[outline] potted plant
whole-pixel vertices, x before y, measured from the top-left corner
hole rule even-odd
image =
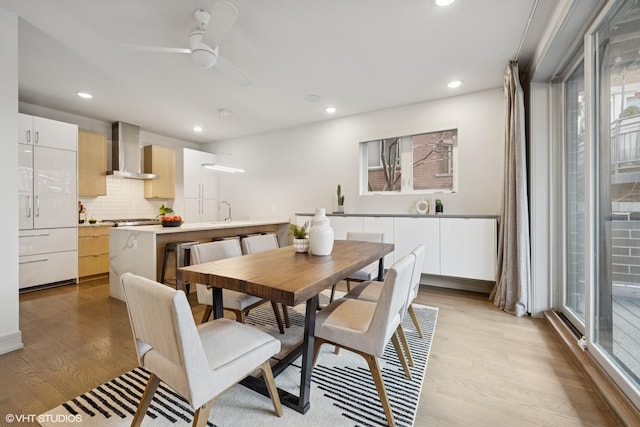
[[[344,201],[345,197],[343,194],[342,196],[341,187],[340,183],[337,187],[337,200],[338,204],[337,209],[337,213],[344,213]]]
[[[309,221],[306,221],[303,225],[299,226],[293,223],[290,224],[290,230],[289,235],[293,235],[293,242],[294,250],[301,253],[308,252],[309,248],[309,240],[308,235]]]
[[[441,200],[440,199],[436,199],[435,204],[435,213],[438,214],[442,214],[443,212],[443,205]]]

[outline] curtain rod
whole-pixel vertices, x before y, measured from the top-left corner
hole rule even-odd
[[[519,45],[517,52],[515,56],[515,61],[517,61],[519,57],[524,41],[526,37],[532,20],[538,5],[539,1],[540,0],[536,0],[532,9],[526,26]]]

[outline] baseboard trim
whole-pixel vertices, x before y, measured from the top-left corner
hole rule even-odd
[[[623,392],[587,350],[584,350],[578,345],[577,338],[569,328],[555,311],[545,311],[544,316],[549,322],[552,328],[566,347],[569,353],[576,364],[585,374],[593,387],[602,399],[608,406],[620,425],[631,426],[640,426],[640,411]]]
[[[0,354],[5,354],[17,350],[22,349],[24,346],[22,340],[22,336],[20,331],[0,337]]]

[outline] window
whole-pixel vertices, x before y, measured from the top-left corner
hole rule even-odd
[[[360,143],[361,163],[361,194],[433,193],[438,192],[455,192],[457,179],[457,129],[449,129],[366,141]]]
[[[621,375],[625,378],[616,382],[624,389],[633,388],[632,400],[640,405],[640,309],[640,117],[634,99],[640,85],[639,53],[640,39],[640,6],[636,0],[616,1],[607,17],[590,36],[591,52],[589,52],[592,73],[589,77],[593,83],[585,85],[592,90],[593,123],[589,129],[593,136],[595,156],[592,172],[595,176],[595,202],[593,206],[594,228],[593,309],[589,319],[593,322],[593,334],[590,338],[595,356],[615,366],[613,377]]]
[[[584,142],[585,122],[584,84],[584,64],[582,60],[564,83],[564,140],[565,198],[565,279],[563,305],[565,316],[575,316],[573,323],[577,325],[584,334],[585,312],[585,165],[584,161],[585,147]]]

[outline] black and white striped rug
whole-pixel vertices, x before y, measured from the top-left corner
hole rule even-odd
[[[360,356],[344,350],[334,355],[333,346],[324,345],[313,371],[310,411],[303,415],[283,406],[284,414],[282,418],[275,417],[270,400],[240,385],[233,387],[216,400],[209,419],[209,427],[284,426],[383,426],[387,424],[368,366]],[[148,373],[142,369],[136,368],[39,416],[38,420],[45,426],[73,425],[118,427],[129,425],[147,381]],[[438,313],[438,308],[414,305],[424,333],[425,339],[419,338],[408,315],[403,324],[416,366],[411,368],[413,380],[407,379],[391,343],[387,345],[384,355],[380,360],[385,384],[397,426],[413,426]],[[144,426],[190,426],[194,411],[185,400],[163,383],[160,388],[154,397],[152,405],[143,422]],[[280,338],[270,305],[249,315],[246,323],[255,325]],[[303,309],[290,310],[291,326],[284,335],[283,348],[293,345],[301,335],[304,322]],[[275,379],[279,387],[297,394],[300,366],[295,363]]]

